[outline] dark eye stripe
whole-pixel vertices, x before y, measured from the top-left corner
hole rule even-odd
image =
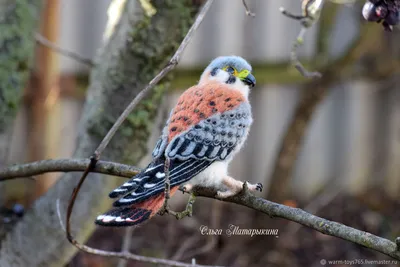
[[[212,75],[210,76],[215,76],[217,74],[218,68],[214,68],[214,70],[213,68],[210,74]]]

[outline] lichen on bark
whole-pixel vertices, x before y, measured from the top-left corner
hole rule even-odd
[[[101,109],[90,121],[89,132],[101,139],[105,135],[125,106],[120,104],[127,99],[132,99],[161,69],[168,62],[169,58],[162,55],[172,55],[175,51],[188,30],[193,20],[196,9],[190,0],[183,1],[151,1],[158,12],[152,17],[144,16],[135,22],[135,26],[130,29],[123,44],[123,48],[115,58],[108,58],[104,59],[112,65],[115,60],[125,72],[118,72],[113,68],[104,69],[93,75],[92,78],[108,76],[104,86],[115,88],[104,93],[102,98],[110,100],[109,106],[114,110]],[[171,74],[159,83],[129,116],[110,144],[114,153],[123,154],[122,163],[136,163],[146,152],[146,143],[142,141],[149,136],[151,124],[154,118],[162,96],[168,86]],[[121,138],[129,139],[129,142],[120,142]],[[164,16],[158,16],[161,11]],[[127,19],[122,16],[122,20]]]
[[[39,19],[43,4],[41,0],[1,0],[0,3],[0,167],[6,164],[10,147],[10,138],[12,135],[14,121],[20,104],[24,89],[28,79],[33,60],[35,42],[34,33],[39,28]],[[0,184],[0,206],[4,205],[10,198],[11,194],[22,191],[20,181],[15,181],[5,184]]]
[[[167,63],[184,37],[192,23],[199,6],[192,4],[192,0],[153,0],[152,4],[157,11],[154,16],[148,17],[141,10],[139,1],[125,1],[122,15],[100,50],[95,61],[96,66],[91,72],[90,81],[79,129],[77,150],[74,154],[75,158],[89,157],[96,148],[111,126],[129,103],[144,87]],[[31,209],[23,219],[5,239],[0,246],[0,266],[63,266],[77,250],[67,241],[58,219],[56,201],[60,200],[60,209],[63,220],[65,216],[65,208],[72,192],[81,174],[70,173],[63,176],[43,197],[36,201]],[[102,155],[102,159],[135,164],[146,154],[145,145],[149,136],[149,128],[156,113],[161,96],[168,86],[168,79],[164,79],[141,103],[116,134]],[[116,184],[114,180],[92,172],[83,185],[76,201],[71,220],[72,233],[80,242],[84,242],[94,230],[94,217],[109,208],[110,202],[107,196]]]
[[[4,1],[0,1],[0,133],[6,130],[16,115],[23,90],[28,78],[29,70],[32,64],[32,60],[34,52],[34,47],[35,41],[33,37],[33,32],[37,29],[42,2],[41,0],[12,0]]]

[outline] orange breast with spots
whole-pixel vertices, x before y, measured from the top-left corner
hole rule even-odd
[[[205,85],[191,87],[187,90],[179,97],[178,102],[174,109],[170,120],[168,141],[170,141],[177,135],[203,120],[217,113],[221,113],[233,109],[241,103],[245,101],[245,98],[241,92],[229,88],[228,85],[222,84],[218,82],[210,82]]]

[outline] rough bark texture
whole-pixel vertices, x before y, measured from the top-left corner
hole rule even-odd
[[[378,251],[395,259],[400,259],[400,251],[397,242],[394,242],[388,239],[382,238],[371,233],[359,230],[334,221],[332,221],[316,216],[298,208],[294,208],[269,201],[265,199],[256,196],[248,192],[242,192],[241,193],[223,200],[224,201],[246,206],[257,211],[268,215],[272,218],[283,218],[295,222],[313,229],[327,235],[334,236],[374,250]],[[206,197],[215,198],[216,191],[208,188],[196,187],[194,189],[194,194],[197,195]],[[263,226],[259,229],[265,228],[265,221]]]
[[[33,35],[39,25],[39,21],[42,4],[42,0],[0,0],[0,165],[7,164],[7,160],[13,126],[13,122],[16,116],[25,85],[26,85],[34,53],[34,48],[35,42]],[[7,185],[0,184],[0,207],[7,199],[6,188],[12,188],[11,185],[16,185],[14,183]]]
[[[89,157],[93,152],[113,123],[130,101],[166,63],[177,47],[189,28],[198,7],[193,5],[191,0],[155,0],[151,2],[157,10],[157,14],[150,18],[145,16],[138,1],[126,1],[120,19],[114,27],[111,35],[105,42],[96,61],[96,65],[91,74],[90,84],[84,110],[79,129],[78,146],[73,158]],[[4,240],[0,249],[0,266],[62,266],[72,257],[76,250],[67,240],[57,217],[56,200],[60,199],[60,210],[64,221],[67,202],[81,174],[65,174],[42,198],[35,203],[22,220]],[[151,124],[166,84],[162,83],[158,85],[130,116],[102,155],[102,159],[107,159],[134,164],[146,153],[146,144]],[[107,195],[115,185],[115,181],[101,177],[97,174],[90,174],[78,196],[72,216],[72,233],[80,242],[84,242],[94,230],[94,217],[108,208],[109,201]]]
[[[399,248],[400,242],[400,237],[396,238],[395,242],[364,231],[359,230],[334,221],[331,221],[314,215],[298,208],[294,208],[269,201],[251,194],[246,186],[243,190],[234,196],[222,200],[249,207],[254,210],[268,215],[272,218],[274,217],[283,218],[311,228],[324,234],[334,236],[377,251],[387,255],[396,259],[400,259],[400,252]],[[12,166],[0,172],[0,174],[6,178],[19,177],[25,177],[34,174],[45,173],[51,171],[76,171],[84,169],[89,163],[89,160],[69,159],[63,159],[61,160],[47,160],[16,166]],[[95,171],[108,174],[112,174],[127,178],[137,173],[138,169],[131,166],[118,163],[99,161],[96,167]],[[196,186],[193,191],[195,195],[216,199],[216,190],[212,188],[201,187]],[[112,255],[108,253],[109,258],[118,256],[124,259],[137,259],[137,255],[133,255],[125,252],[121,254],[117,252]],[[253,228],[254,235],[265,227],[265,217],[261,228]],[[104,251],[97,251],[91,250],[92,254],[105,255]],[[284,235],[280,238],[290,238],[290,236],[285,237],[285,233],[291,235],[288,231],[284,231]],[[270,223],[267,228],[273,229]],[[215,229],[219,227],[212,227],[209,229]],[[186,206],[191,210],[192,206]],[[249,254],[248,249],[245,254]],[[258,255],[257,259],[262,258]],[[217,204],[222,202],[213,202]]]

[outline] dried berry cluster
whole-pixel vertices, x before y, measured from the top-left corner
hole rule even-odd
[[[399,24],[400,20],[400,0],[367,0],[363,7],[362,13],[364,17],[367,21],[374,21],[378,23],[382,23],[384,29],[388,31],[392,31],[394,25]]]

